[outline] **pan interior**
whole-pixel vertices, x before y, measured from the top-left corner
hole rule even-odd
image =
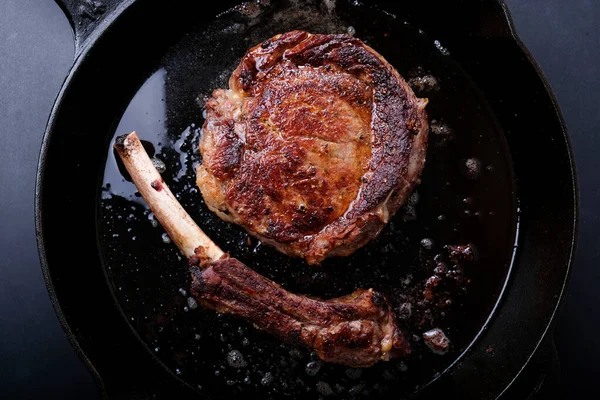
[[[517,230],[518,213],[512,164],[504,136],[483,95],[439,41],[397,16],[356,1],[280,1],[246,3],[216,17],[212,23],[194,26],[159,59],[152,74],[144,76],[106,144],[106,161],[98,207],[98,235],[104,266],[118,304],[148,349],[176,375],[204,394],[220,398],[225,393],[270,397],[285,394],[300,398],[313,398],[318,395],[342,398],[409,393],[431,381],[455,361],[476,337],[496,304],[510,267]],[[428,113],[432,127],[426,167],[420,185],[408,203],[375,240],[349,257],[327,260],[322,267],[310,267],[300,260],[290,259],[250,238],[241,228],[221,221],[207,209],[195,184],[194,167],[201,161],[197,150],[203,121],[203,105],[213,89],[226,87],[229,76],[247,49],[274,35],[297,28],[316,33],[352,33],[379,52],[429,100]],[[239,319],[203,310],[189,297],[187,265],[146,206],[112,151],[113,137],[136,130],[152,156],[164,163],[163,177],[189,213],[219,246],[262,274],[294,292],[327,298],[348,294],[355,289],[372,287],[388,295],[414,352],[408,359],[382,363],[362,371],[323,363],[310,351],[283,344]],[[423,342],[423,333],[434,328],[442,329],[451,340],[451,350],[445,355],[434,354]],[[450,261],[444,245],[470,244],[477,254],[476,263]],[[426,283],[441,263],[447,270],[432,300],[425,302]]]

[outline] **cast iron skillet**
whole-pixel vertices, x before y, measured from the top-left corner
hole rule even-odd
[[[190,27],[209,23],[217,15],[231,8],[237,2],[198,5],[191,2],[59,0],[74,27],[76,48],[74,65],[58,97],[49,120],[41,151],[36,190],[36,224],[42,267],[50,295],[60,320],[77,352],[92,372],[103,395],[109,398],[168,398],[202,396],[184,380],[167,370],[161,362],[151,354],[128,322],[108,282],[97,239],[98,203],[109,141],[125,108],[144,80],[154,71],[157,59],[189,32]],[[526,365],[550,329],[566,284],[575,247],[578,201],[574,164],[564,124],[552,93],[537,66],[514,33],[505,5],[496,1],[465,1],[450,2],[410,2],[405,4],[370,2],[365,6],[377,6],[396,15],[399,24],[407,21],[441,43],[485,97],[506,139],[516,181],[520,212],[518,241],[510,275],[491,318],[472,344],[450,367],[426,385],[406,390],[402,395],[420,398],[453,394],[458,398],[484,399],[501,397]],[[379,21],[372,21],[374,31]],[[70,232],[66,237],[57,232]]]

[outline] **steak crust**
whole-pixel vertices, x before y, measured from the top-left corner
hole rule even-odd
[[[207,116],[200,145],[203,161],[197,171],[197,183],[209,208],[223,219],[243,226],[251,235],[289,255],[303,257],[309,264],[318,264],[328,257],[348,255],[378,235],[382,228],[404,203],[418,181],[425,162],[428,134],[428,124],[425,109],[428,100],[418,98],[397,71],[378,53],[358,39],[348,35],[315,35],[302,31],[293,31],[274,37],[251,49],[231,76],[228,90],[218,88],[206,105]]]

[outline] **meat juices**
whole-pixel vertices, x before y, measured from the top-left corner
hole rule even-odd
[[[428,136],[428,124],[425,109],[428,100],[417,98],[407,83],[382,56],[359,40],[349,35],[314,35],[300,30],[273,37],[248,52],[230,78],[229,90],[217,89],[206,105],[207,116],[200,145],[203,162],[197,171],[197,183],[208,207],[224,220],[242,225],[251,235],[289,255],[305,258],[309,264],[318,264],[328,257],[349,255],[378,235],[382,228],[405,202],[417,183],[424,166]]]

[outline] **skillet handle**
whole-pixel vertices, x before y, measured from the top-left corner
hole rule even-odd
[[[85,47],[86,41],[94,32],[102,30],[99,27],[104,19],[118,7],[128,1],[122,0],[55,0],[65,14],[70,23],[74,33],[75,45],[75,60],[80,55],[83,48]]]

